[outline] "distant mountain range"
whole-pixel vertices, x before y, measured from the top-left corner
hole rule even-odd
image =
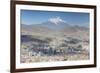
[[[89,29],[88,27],[75,25],[76,26],[73,26],[65,22],[54,23],[50,21],[46,21],[48,22],[44,22],[40,24],[35,24],[29,25],[23,24],[21,25],[22,29],[22,31],[30,31],[39,32],[37,31],[41,32],[52,31],[61,31],[59,32],[63,31],[62,32],[64,31],[69,32],[73,31],[74,32],[81,31],[85,31]]]
[[[56,30],[60,30],[64,28],[65,27],[70,27],[70,25],[64,22],[54,23],[50,21],[46,21],[48,22],[45,22],[39,25],[44,26],[48,28]]]

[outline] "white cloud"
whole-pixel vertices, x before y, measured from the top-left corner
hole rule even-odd
[[[57,25],[58,25],[59,22],[65,22],[65,21],[61,19],[61,18],[57,16],[57,17],[50,18],[49,21]]]

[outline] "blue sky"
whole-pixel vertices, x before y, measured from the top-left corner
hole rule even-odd
[[[57,20],[61,19],[60,20],[64,21],[69,24],[74,25],[88,26],[89,24],[89,13],[84,13],[80,12],[82,13],[76,12],[65,12],[51,11],[44,11],[30,10],[21,10],[21,24],[31,25],[34,24],[39,24],[47,21],[51,19],[52,21],[52,19],[56,20],[58,16],[59,19]]]

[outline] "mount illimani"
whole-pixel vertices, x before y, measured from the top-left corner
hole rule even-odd
[[[89,59],[89,27],[84,26],[74,25],[69,24],[64,21],[63,21],[58,18],[61,21],[52,21],[54,20],[49,21],[49,20],[40,24],[34,24],[30,25],[26,24],[21,24],[21,63],[40,62],[44,62],[55,61],[59,61],[76,60],[85,60]]]

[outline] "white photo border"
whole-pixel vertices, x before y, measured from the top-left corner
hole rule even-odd
[[[57,66],[55,67],[60,66],[68,66],[83,65],[94,64],[94,10],[92,9],[81,8],[77,8],[63,7],[57,7],[45,6],[41,6],[37,5],[39,6],[35,5],[22,5],[18,4],[20,5],[16,5],[16,13],[15,18],[16,16],[15,20],[16,18],[16,24],[15,22],[16,26],[16,49],[15,47],[16,55],[16,69],[31,68],[39,68],[43,67],[41,68],[46,67],[53,67]],[[90,59],[88,60],[72,61],[61,61],[57,62],[59,61],[55,62],[48,62],[34,63],[27,63],[29,64],[24,63],[20,63],[20,43],[21,45],[20,38],[21,38],[20,35],[21,31],[20,26],[21,26],[20,21],[20,13],[21,9],[30,10],[36,10],[51,11],[55,11],[70,12],[85,12],[83,13],[87,12],[85,13],[90,13]]]

